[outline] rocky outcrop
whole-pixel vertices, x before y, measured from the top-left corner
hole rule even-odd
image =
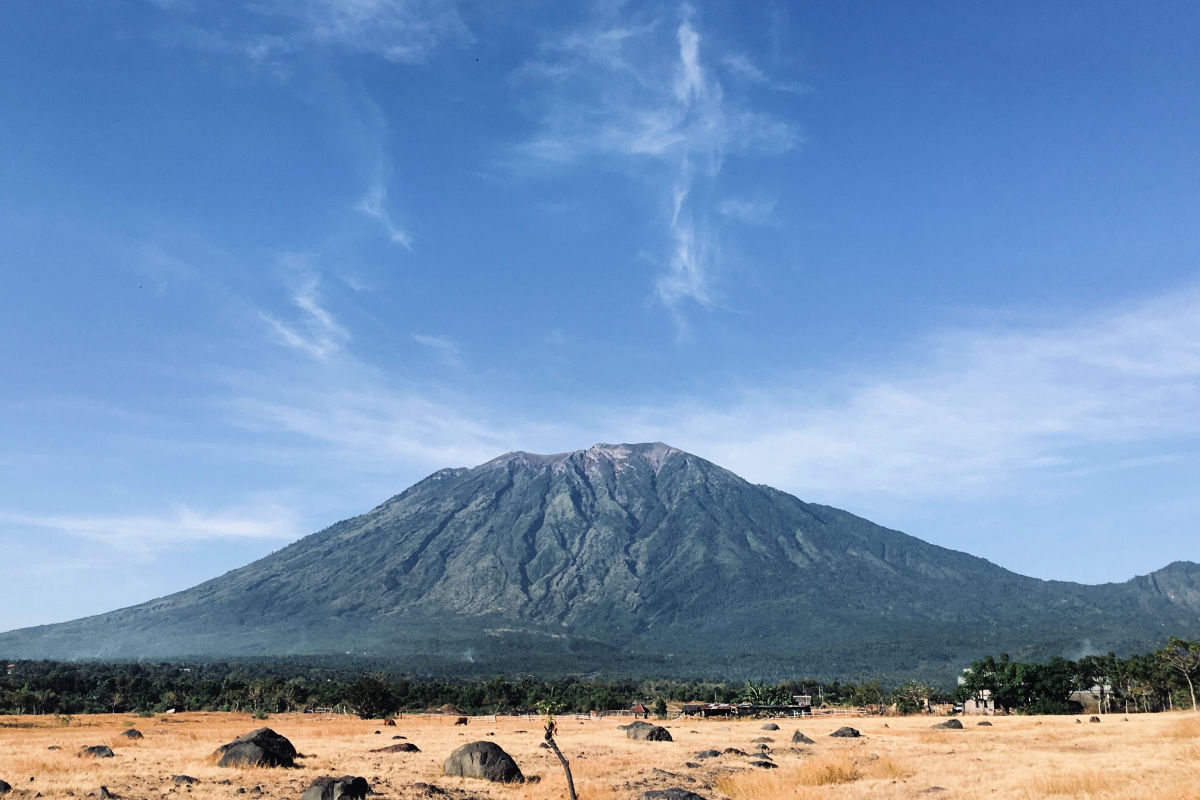
[[[414,752],[420,752],[419,748],[415,745],[407,742],[400,743],[371,750],[368,752],[377,753],[391,753]]]
[[[617,727],[625,730],[627,738],[631,739],[649,741],[662,741],[669,742],[674,740],[667,728],[640,721],[636,721],[629,724]]]
[[[960,730],[964,727],[960,721],[952,718],[940,723],[930,726],[934,729]]]
[[[339,778],[323,776],[315,779],[301,796],[300,800],[363,800],[371,791],[368,783],[365,778],[347,776]]]
[[[246,734],[219,748],[215,754],[221,756],[217,766],[230,767],[261,766],[266,767],[295,767],[294,761],[298,754],[295,748],[289,740],[271,729],[264,727]]]
[[[114,753],[112,749],[105,745],[97,745],[95,746],[88,746],[81,749],[77,755],[80,757],[103,758],[110,758],[114,757]]]
[[[476,741],[463,745],[452,752],[443,765],[444,775],[475,778],[504,783],[523,782],[524,777],[518,766],[508,753],[491,741]]]

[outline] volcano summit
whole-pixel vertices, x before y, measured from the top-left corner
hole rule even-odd
[[[152,658],[362,654],[391,661],[403,669],[463,674],[591,672],[650,675],[744,677],[900,675],[947,679],[976,656],[1002,651],[1027,659],[1092,650],[1148,651],[1172,636],[1200,635],[1200,565],[1183,561],[1123,583],[1095,586],[1027,578],[976,557],[929,544],[831,507],[811,504],[766,486],[751,484],[717,465],[662,443],[607,445],[553,455],[511,452],[472,469],[442,469],[363,515],[336,524],[257,561],[180,593],[103,615],[0,634],[0,653],[10,658]]]

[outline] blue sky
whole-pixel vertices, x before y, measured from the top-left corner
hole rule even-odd
[[[665,441],[759,481],[1037,577],[1096,582],[1127,579],[1179,559],[1200,560],[1200,86],[1200,16],[1192,3],[701,3],[459,3],[448,0],[256,0],[240,6],[180,0],[41,1],[0,6],[0,564],[0,629],[58,621],[148,600],[219,574],[378,503],[442,466],[473,466],[505,451],[561,452],[602,442]]]

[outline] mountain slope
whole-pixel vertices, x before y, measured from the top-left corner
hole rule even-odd
[[[941,548],[826,506],[808,504],[769,487],[751,485],[725,469],[663,444],[607,445],[556,455],[509,453],[476,468],[441,470],[369,512],[313,534],[257,562],[175,595],[96,617],[0,635],[0,653],[10,657],[145,657],[362,652],[443,670],[474,660],[480,670],[641,671],[651,674],[750,676],[794,675],[911,674],[945,678],[977,655],[1004,650],[1021,657],[1042,657],[1090,649],[1126,651],[1156,647],[1170,634],[1200,634],[1200,566],[1182,562],[1122,584],[1093,586],[1028,579],[970,555]]]

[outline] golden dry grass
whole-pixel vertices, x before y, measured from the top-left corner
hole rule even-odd
[[[557,741],[570,761],[581,800],[632,800],[646,790],[679,786],[707,797],[733,800],[910,798],[1132,800],[1200,800],[1200,717],[1183,713],[1105,717],[1101,724],[1077,724],[1074,717],[1001,717],[985,728],[968,717],[965,731],[934,731],[932,718],[866,718],[851,722],[864,733],[860,739],[833,739],[827,735],[847,720],[811,719],[781,721],[782,731],[764,732],[755,721],[671,720],[672,743],[629,741],[617,727],[629,718],[580,719],[561,716]],[[394,728],[353,718],[282,714],[260,722],[245,714],[194,713],[143,719],[126,715],[77,717],[66,728],[50,717],[0,717],[0,777],[20,790],[50,798],[82,798],[102,784],[126,800],[230,800],[243,789],[247,800],[294,800],[320,775],[363,775],[381,798],[430,797],[412,786],[421,781],[445,789],[447,800],[475,797],[497,800],[557,800],[566,796],[562,770],[553,755],[541,747],[541,720],[534,718],[472,718],[467,728],[453,726],[453,717],[403,716]],[[511,753],[526,774],[541,776],[541,782],[510,786],[442,776],[441,763],[456,746],[477,739],[493,740]],[[264,724],[287,736],[304,756],[295,770],[218,768],[212,756],[215,747]],[[764,734],[777,770],[751,766],[752,757],[731,754],[697,760],[698,751],[734,747],[751,754]],[[369,750],[392,744],[395,735],[419,746],[420,753],[373,753]],[[81,747],[106,743],[117,753],[111,760],[78,758]],[[789,740],[796,729],[817,740],[815,745],[793,749]],[[176,786],[171,777],[183,773],[201,780],[192,787]],[[144,740],[126,740],[118,735],[131,726],[144,732]]]

